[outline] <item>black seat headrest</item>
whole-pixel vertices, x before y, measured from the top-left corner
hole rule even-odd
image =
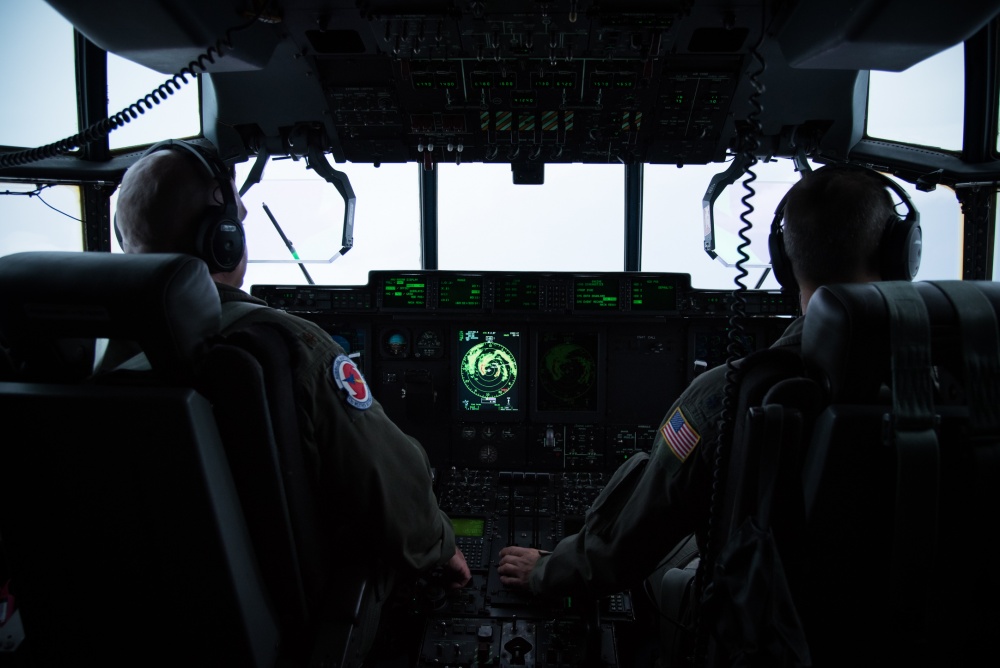
[[[841,284],[824,286],[815,292],[809,304],[803,329],[802,348],[803,359],[809,373],[822,381],[834,402],[849,400],[867,401],[878,393],[879,387],[890,379],[891,340],[889,307],[875,284]],[[952,283],[980,292],[995,313],[1000,312],[1000,284],[987,281],[929,281],[912,284],[926,308],[930,324],[931,354],[934,364],[960,377],[964,375],[961,337],[956,306],[940,287]]]
[[[131,340],[139,344],[154,369],[189,368],[205,349],[208,339],[220,331],[221,308],[218,293],[205,264],[192,256],[177,254],[119,254],[80,252],[27,252],[0,257],[0,337],[15,357],[56,340],[100,338]]]

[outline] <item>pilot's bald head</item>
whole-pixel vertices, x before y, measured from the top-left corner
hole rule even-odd
[[[123,250],[128,253],[159,252],[193,252],[193,240],[199,222],[207,207],[216,203],[217,184],[197,162],[195,158],[177,150],[161,150],[141,158],[126,173],[121,184],[116,213],[116,223],[121,233]]]
[[[118,198],[115,221],[121,235],[122,248],[127,253],[182,253],[195,254],[195,238],[208,207],[223,204],[223,198],[218,181],[188,151],[167,149],[156,151],[142,157],[128,169],[123,178]],[[246,257],[233,272],[212,275],[216,280],[239,287],[242,283]],[[241,201],[236,197],[241,219],[246,214]]]

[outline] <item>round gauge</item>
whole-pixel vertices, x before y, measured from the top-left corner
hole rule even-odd
[[[499,453],[495,446],[489,445],[485,445],[481,447],[479,454],[479,459],[481,463],[487,464],[491,464],[497,461]]]
[[[462,381],[468,390],[475,395],[484,399],[501,397],[513,387],[518,372],[516,359],[509,349],[498,343],[489,341],[474,345],[463,357],[460,367]]]
[[[473,440],[476,436],[476,428],[473,426],[463,426],[461,432],[461,437],[465,440]]]
[[[439,333],[432,330],[426,330],[419,335],[416,340],[414,346],[414,356],[434,359],[439,358],[443,355],[443,343]]]
[[[408,356],[410,343],[408,334],[402,330],[389,330],[383,336],[383,350],[386,355],[393,358],[403,358]]]

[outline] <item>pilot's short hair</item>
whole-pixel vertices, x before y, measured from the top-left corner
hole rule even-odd
[[[799,280],[815,287],[829,283],[852,282],[879,275],[879,244],[887,224],[895,212],[891,195],[878,175],[862,169],[834,169],[826,168],[805,175],[788,193],[784,211],[784,233],[785,249]]]

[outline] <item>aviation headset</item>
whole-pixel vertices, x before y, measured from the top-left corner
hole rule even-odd
[[[919,223],[919,213],[912,203],[906,191],[893,180],[876,171],[852,165],[830,165],[818,168],[814,173],[833,170],[853,171],[871,175],[899,197],[908,211],[903,219],[893,212],[887,222],[878,247],[880,275],[883,280],[913,280],[919,268],[922,248],[922,234]],[[777,206],[768,241],[772,270],[776,279],[786,289],[796,291],[798,287],[785,247],[782,222],[788,193],[786,193]]]
[[[244,254],[245,244],[245,234],[239,215],[239,209],[231,183],[231,174],[224,162],[213,152],[185,141],[171,139],[156,143],[143,153],[143,157],[162,150],[177,150],[191,154],[217,183],[222,194],[223,204],[208,206],[199,223],[193,241],[193,254],[203,260],[208,266],[210,273],[229,272],[238,266]],[[120,245],[122,244],[122,236],[115,219],[114,229]]]

